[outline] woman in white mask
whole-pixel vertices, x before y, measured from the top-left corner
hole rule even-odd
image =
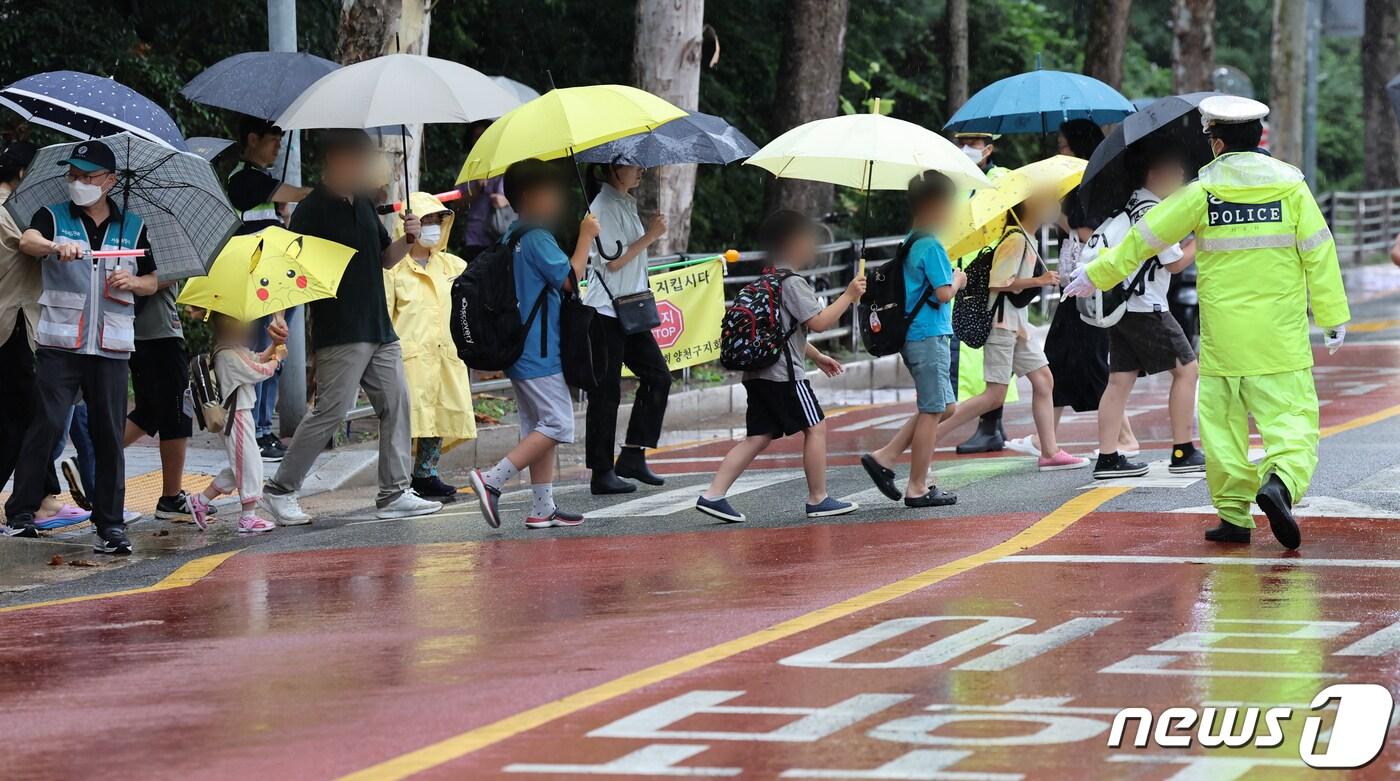
[[[431,195],[417,191],[410,196],[411,211],[420,217],[421,231],[418,241],[410,246],[408,259],[385,271],[385,291],[389,313],[402,348],[405,378],[411,402],[411,435],[413,439],[413,467],[411,487],[420,497],[437,501],[452,501],[458,490],[442,481],[437,470],[442,451],[477,435],[467,368],[458,357],[449,330],[452,282],[466,267],[465,261],[446,250],[453,222],[453,212]]]

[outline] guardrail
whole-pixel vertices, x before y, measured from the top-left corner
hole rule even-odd
[[[1339,258],[1344,266],[1361,265],[1370,253],[1387,251],[1400,229],[1400,189],[1376,191],[1325,193],[1317,199],[1336,240]],[[842,290],[854,273],[861,241],[847,240],[823,244],[818,249],[820,259],[817,265],[799,273],[811,280],[820,298],[826,299],[828,291]],[[744,251],[735,265],[751,273],[728,273],[724,280],[727,305],[742,286],[757,278],[757,268],[766,257],[762,251]],[[868,269],[890,260],[904,236],[872,237],[865,242]],[[810,342],[823,343],[846,340],[853,352],[861,352],[859,335],[848,314],[840,326],[809,337]],[[1051,230],[1043,229],[1037,238],[1041,255],[1049,267],[1057,266],[1058,242]],[[667,255],[651,258],[650,265],[654,266],[717,254],[705,252]],[[1042,316],[1047,317],[1054,302],[1058,300],[1058,289],[1043,289],[1037,306]],[[509,389],[509,380],[500,379],[473,383],[473,392],[489,392]],[[370,416],[373,411],[368,407],[358,407],[346,413],[346,422]],[[688,379],[689,371],[684,370],[682,379]]]

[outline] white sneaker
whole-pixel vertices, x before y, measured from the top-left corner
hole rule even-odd
[[[144,514],[138,511],[123,509],[123,522],[127,524],[135,523],[143,518]]]
[[[441,509],[443,505],[439,502],[424,499],[409,491],[405,491],[387,505],[376,510],[376,518],[381,519],[389,519],[404,518],[428,515],[435,513]]]
[[[260,501],[260,505],[265,509],[275,522],[282,526],[310,525],[312,518],[300,507],[296,493],[278,495],[265,491]]]

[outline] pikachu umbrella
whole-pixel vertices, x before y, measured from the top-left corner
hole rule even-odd
[[[1061,200],[1080,182],[1087,164],[1085,160],[1063,155],[1057,155],[1013,170],[997,178],[993,187],[980,189],[960,204],[940,238],[944,244],[950,257],[958,258],[995,243],[1004,231],[1009,210],[1038,192],[1052,193]]]
[[[335,297],[341,278],[355,250],[339,243],[295,233],[276,227],[268,227],[258,233],[233,237],[215,259],[208,276],[189,280],[178,299],[179,303],[218,312],[245,322],[316,300]]]

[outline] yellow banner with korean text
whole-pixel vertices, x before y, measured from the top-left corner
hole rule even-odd
[[[719,359],[721,323],[724,315],[724,259],[717,259],[652,275],[648,280],[656,299],[660,324],[651,331],[671,370],[676,370]],[[634,376],[624,369],[624,376]]]

